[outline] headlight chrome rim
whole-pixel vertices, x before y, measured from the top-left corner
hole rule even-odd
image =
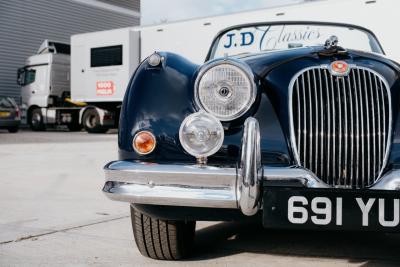
[[[205,64],[199,72],[195,81],[194,90],[194,99],[195,105],[198,111],[203,111],[211,114],[218,119],[223,122],[227,122],[232,121],[239,118],[249,111],[253,105],[256,100],[257,96],[257,87],[255,81],[255,77],[250,67],[245,63],[239,60],[230,58],[228,59],[218,59]],[[199,88],[200,82],[203,77],[209,70],[223,64],[231,65],[237,68],[244,73],[250,85],[251,94],[249,100],[246,105],[242,108],[235,114],[228,117],[220,116],[211,111],[206,107],[202,103],[200,99],[199,92]],[[219,82],[227,82],[222,80]]]

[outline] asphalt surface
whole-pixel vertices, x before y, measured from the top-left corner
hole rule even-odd
[[[197,224],[195,253],[189,260],[178,262],[164,262],[152,260],[141,256],[134,244],[129,217],[129,207],[126,203],[111,202],[101,192],[103,177],[102,167],[109,161],[117,159],[117,136],[114,132],[98,135],[90,135],[84,132],[74,133],[58,130],[36,133],[25,130],[14,135],[0,130],[0,266],[252,266],[361,266],[366,267],[379,266],[400,266],[400,235],[393,234],[344,232],[325,232],[266,230],[261,227],[261,223],[247,223],[201,222]]]

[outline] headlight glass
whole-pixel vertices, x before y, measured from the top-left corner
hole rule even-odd
[[[222,121],[229,121],[239,117],[249,110],[249,109],[254,102],[256,97],[256,87],[250,70],[245,64],[234,61],[226,60],[222,60],[217,62],[212,63],[204,68],[200,73],[196,81],[195,90],[195,100],[197,105],[202,109],[210,113]]]
[[[185,118],[180,127],[179,136],[181,144],[186,151],[193,156],[198,157],[207,157],[215,153],[219,150],[223,143],[224,137],[224,131],[221,122],[216,118],[209,113],[201,112],[196,113],[192,114]]]

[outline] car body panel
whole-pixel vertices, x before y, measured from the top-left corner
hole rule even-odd
[[[16,127],[20,125],[20,114],[18,106],[12,98],[8,97],[4,97],[0,96],[0,128],[5,129],[12,127]]]

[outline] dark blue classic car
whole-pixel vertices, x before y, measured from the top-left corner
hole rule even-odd
[[[384,51],[373,33],[359,26],[316,22],[275,22],[242,25],[225,29],[215,38],[204,64],[199,66],[178,55],[164,52],[155,53],[142,62],[131,79],[122,107],[119,134],[119,159],[105,166],[106,180],[103,190],[109,198],[130,203],[133,229],[136,244],[143,255],[157,259],[178,260],[189,254],[194,238],[196,221],[253,219],[261,221],[266,228],[278,228],[383,231],[400,231],[400,172],[399,65],[384,56]]]

